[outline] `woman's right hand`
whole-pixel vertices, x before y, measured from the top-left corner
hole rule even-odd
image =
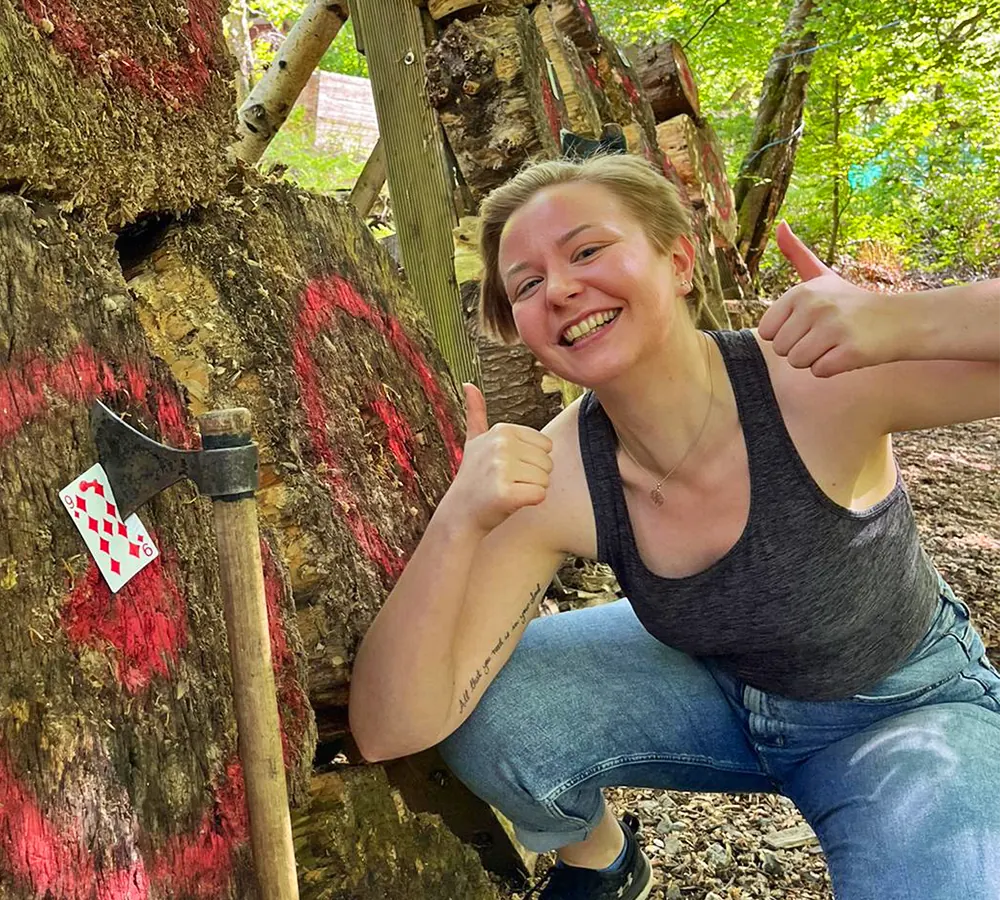
[[[520,508],[539,504],[544,500],[553,464],[550,454],[552,442],[549,437],[530,427],[501,422],[489,428],[485,399],[475,384],[463,384],[466,406],[466,438],[461,466],[442,503],[447,502],[451,514],[467,520],[469,525],[487,534]]]

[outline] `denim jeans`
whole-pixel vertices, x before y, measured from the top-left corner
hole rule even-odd
[[[1000,675],[988,659],[965,606],[942,581],[937,613],[925,637],[903,664],[867,693],[836,701],[796,701],[757,690],[709,664],[662,644],[643,629],[626,601],[532,620],[517,648],[468,719],[439,746],[445,760],[464,784],[511,819],[522,844],[540,853],[585,839],[604,813],[604,786],[631,786],[695,791],[779,792],[793,800],[817,834],[825,854],[838,900],[992,900],[1000,899]]]

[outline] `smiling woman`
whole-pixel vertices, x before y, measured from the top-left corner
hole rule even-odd
[[[613,156],[533,165],[485,199],[482,210],[482,325],[501,340],[520,340],[545,368],[590,390],[540,430],[501,423],[489,427],[482,393],[466,384],[467,435],[459,472],[359,650],[351,684],[351,725],[360,749],[371,760],[404,755],[436,743],[457,776],[510,819],[522,844],[538,852],[558,850],[559,861],[540,900],[644,900],[652,889],[650,866],[637,844],[632,820],[617,823],[604,802],[602,787],[621,785],[688,790],[781,792],[797,803],[823,844],[838,899],[994,900],[999,895],[1000,679],[964,606],[920,546],[910,503],[893,457],[890,432],[1000,415],[1000,281],[889,298],[852,287],[824,266],[784,225],[777,243],[804,280],[772,305],[756,330],[700,332],[689,314],[700,293],[688,221],[672,187],[641,158]],[[610,563],[628,599],[599,607],[534,619],[546,586],[567,553]]]

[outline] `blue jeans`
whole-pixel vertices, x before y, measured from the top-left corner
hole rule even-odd
[[[965,606],[942,581],[937,614],[922,642],[899,668],[865,694],[838,701],[796,701],[757,690],[706,663],[660,643],[643,629],[626,601],[532,620],[517,648],[466,722],[439,746],[446,761],[460,780],[513,821],[520,842],[539,853],[584,840],[604,815],[604,786],[629,786],[697,791],[782,793],[793,800],[820,838],[838,900],[998,900],[1000,896],[1000,675],[990,662]]]

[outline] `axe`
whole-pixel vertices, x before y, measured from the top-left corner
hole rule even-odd
[[[257,446],[252,440],[250,411],[241,408],[213,411],[198,418],[203,445],[201,450],[178,450],[151,440],[118,417],[98,400],[91,407],[91,432],[123,520],[158,493],[186,476],[195,483],[199,492],[212,498],[224,611],[230,653],[239,750],[245,780],[253,857],[262,900],[298,900],[298,890],[275,685],[272,664],[255,497],[259,475]]]

